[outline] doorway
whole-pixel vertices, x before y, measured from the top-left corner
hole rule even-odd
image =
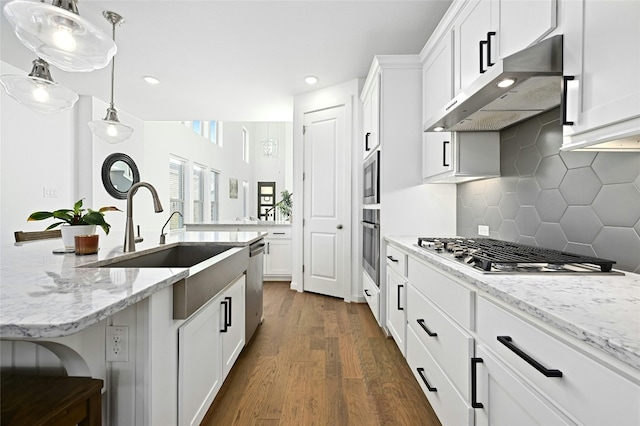
[[[351,153],[345,115],[345,106],[341,105],[323,110],[306,113],[304,117],[303,143],[304,149],[304,171],[303,186],[304,190],[303,259],[303,289],[307,291],[342,298],[347,296],[350,273],[350,212],[351,194],[350,163]]]

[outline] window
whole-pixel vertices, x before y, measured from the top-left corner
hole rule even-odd
[[[219,217],[218,213],[219,213],[218,209],[219,205],[218,195],[219,181],[219,173],[211,169],[210,176],[210,193],[211,221],[217,221]]]
[[[193,219],[194,223],[202,223],[204,220],[204,172],[202,167],[195,165],[193,166],[192,183],[192,190],[193,212]]]
[[[217,122],[215,121],[209,121],[208,124],[208,137],[210,141],[214,144],[217,144]]]
[[[242,133],[242,139],[243,157],[243,161],[247,163],[249,163],[249,138],[248,131],[243,126]]]
[[[203,130],[202,121],[198,121],[200,120],[196,121],[192,121],[192,130],[197,134],[201,135],[203,134]]]
[[[249,215],[249,193],[248,195],[249,189],[249,185],[248,181],[243,180],[242,184],[243,192],[243,217],[248,217]]]
[[[170,206],[171,212],[177,211],[184,215],[185,193],[184,177],[185,169],[185,161],[175,158],[170,158],[169,165],[170,166],[169,175]],[[183,218],[179,215],[173,215],[170,224],[170,229],[175,229],[183,227]]]

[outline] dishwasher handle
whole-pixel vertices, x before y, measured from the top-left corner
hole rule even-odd
[[[259,242],[261,243],[255,243],[250,246],[250,257],[253,257],[258,255],[264,253],[265,249],[264,251],[265,243],[263,242]]]

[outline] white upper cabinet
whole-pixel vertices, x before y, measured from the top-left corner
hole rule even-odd
[[[449,30],[444,35],[438,42],[426,58],[423,65],[423,121],[425,122],[452,99],[454,94],[453,79],[453,43],[454,41],[453,32]]]
[[[364,160],[380,146],[379,137],[379,112],[380,94],[379,73],[371,81],[370,86],[364,89],[362,96],[363,112],[363,137],[362,141],[363,155]]]
[[[501,0],[499,10],[499,23],[496,31],[499,39],[497,50],[499,58],[503,58],[515,53],[542,39],[557,27],[557,0]]]
[[[562,1],[561,16],[561,29],[564,34],[564,75],[567,80],[563,130],[565,138],[562,149],[583,148],[640,134],[640,1],[593,0],[585,1]],[[637,136],[629,145],[640,150],[640,143]],[[616,148],[620,144],[612,142],[609,148]]]

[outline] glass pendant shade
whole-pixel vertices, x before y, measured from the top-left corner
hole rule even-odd
[[[28,76],[15,75],[5,75],[0,77],[0,82],[10,97],[35,111],[45,114],[52,114],[61,112],[72,108],[78,100],[78,95],[74,92],[54,82],[51,77],[47,62],[41,59],[37,59],[33,61],[33,68],[31,72]]]
[[[117,48],[114,40],[87,20],[78,15],[75,0],[54,0],[53,5],[49,5],[27,0],[14,0],[4,5],[4,13],[20,41],[39,56],[60,69],[71,72],[87,72],[107,66],[111,59],[115,55]]]
[[[107,113],[104,119],[100,120],[95,120],[88,123],[88,125],[94,135],[106,142],[114,144],[116,143],[120,143],[131,137],[134,130],[132,127],[120,123],[117,116],[117,111],[111,106],[107,109]]]

